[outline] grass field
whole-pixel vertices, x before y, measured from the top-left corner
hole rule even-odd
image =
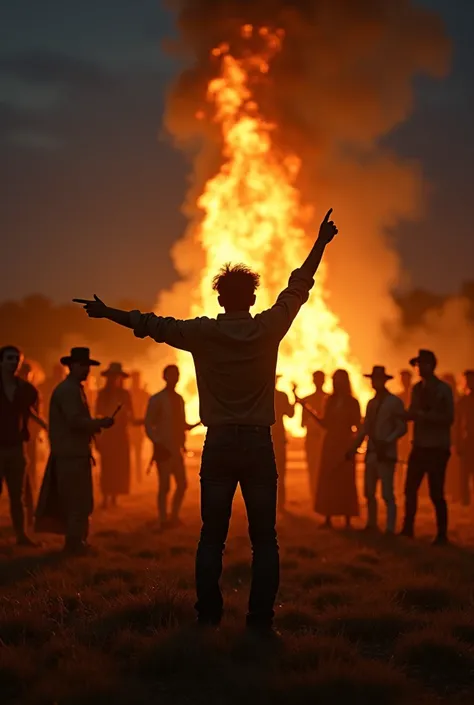
[[[193,560],[199,529],[197,468],[192,463],[189,470],[191,485],[185,507],[186,527],[158,535],[150,523],[155,513],[155,478],[150,478],[142,491],[124,499],[120,508],[94,514],[92,542],[99,548],[97,556],[64,561],[59,554],[60,542],[52,537],[38,553],[15,548],[10,537],[4,497],[1,502],[0,557],[0,702],[42,705],[150,704],[179,705],[289,704],[418,705],[446,702],[455,705],[474,703],[474,520],[470,512],[453,511],[451,526],[455,546],[442,549],[429,546],[433,525],[430,506],[423,504],[418,525],[419,539],[413,543],[401,539],[369,538],[357,530],[321,531],[305,497],[305,476],[298,451],[294,451],[290,468],[290,514],[280,521],[279,532],[282,563],[282,579],[277,610],[277,625],[283,636],[279,645],[250,640],[243,628],[249,582],[250,552],[242,503],[238,496],[227,548],[224,583],[227,611],[220,631],[202,634],[193,627]]]

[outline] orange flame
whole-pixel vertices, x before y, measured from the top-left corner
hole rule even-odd
[[[206,264],[201,276],[199,289],[190,303],[190,316],[215,315],[219,312],[215,294],[212,290],[212,278],[224,262],[245,262],[261,273],[262,287],[258,292],[257,306],[262,310],[271,306],[284,286],[291,271],[302,264],[314,239],[314,233],[309,231],[314,209],[303,203],[295,182],[301,168],[301,159],[295,154],[282,152],[271,139],[275,125],[263,119],[250,86],[269,71],[271,59],[282,48],[283,32],[261,28],[258,32],[267,47],[262,53],[246,55],[244,59],[236,59],[230,54],[229,45],[223,44],[212,51],[212,58],[220,62],[220,75],[208,83],[207,100],[213,110],[213,119],[222,132],[224,161],[218,173],[207,182],[197,203],[203,218],[193,232],[206,254]],[[364,407],[370,394],[358,364],[351,358],[349,337],[328,305],[325,286],[327,266],[323,263],[319,269],[309,302],[302,309],[280,348],[278,371],[282,376],[278,386],[291,394],[292,382],[296,383],[300,394],[311,393],[311,372],[320,368],[330,375],[338,368],[348,369],[355,392]],[[181,386],[191,392],[189,417],[198,415],[193,366],[189,354],[178,352],[178,361],[181,371]],[[299,416],[292,420],[286,420],[288,429],[295,435],[302,435]],[[242,28],[242,39],[250,39],[256,30],[248,25]],[[199,112],[197,119],[205,119],[204,111]]]

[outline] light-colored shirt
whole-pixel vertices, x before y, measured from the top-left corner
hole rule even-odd
[[[414,426],[413,443],[414,447],[450,449],[451,445],[451,427],[454,421],[454,401],[451,386],[434,376],[430,380],[418,382],[413,388],[409,412],[421,412],[420,416],[414,419]]]
[[[275,422],[274,400],[276,367],[279,344],[288,331],[300,308],[307,300],[314,281],[311,275],[301,269],[292,272],[288,285],[271,308],[254,316],[247,312],[227,313],[218,315],[216,319],[202,317],[188,320],[160,317],[152,313],[142,314],[138,311],[130,311],[130,320],[136,336],[142,338],[149,336],[157,342],[166,343],[176,348],[190,352],[194,360],[200,404],[200,418],[205,426],[232,424],[272,426]]]
[[[153,443],[161,445],[171,452],[175,452],[184,447],[185,443],[185,433],[188,427],[185,414],[185,405],[183,397],[174,391],[169,390],[165,388],[157,394],[151,396],[149,400],[145,417],[145,429],[148,436]]]
[[[92,419],[84,390],[80,382],[70,375],[54,389],[51,398],[49,412],[49,435],[52,455],[58,457],[91,457],[91,444],[93,436],[98,430],[97,422]]]
[[[397,461],[397,441],[407,433],[407,424],[403,417],[404,411],[404,405],[400,398],[388,392],[377,395],[368,402],[365,419],[355,441],[355,447],[359,447],[365,438],[368,437],[367,450],[367,456],[376,453],[377,443],[383,443],[385,447],[385,457],[390,460]]]

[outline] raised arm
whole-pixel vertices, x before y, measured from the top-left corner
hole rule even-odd
[[[333,210],[331,208],[326,215],[320,226],[318,237],[311,251],[301,267],[292,273],[287,286],[280,294],[274,306],[260,314],[261,320],[268,328],[270,332],[280,339],[286,334],[303,304],[308,300],[310,291],[314,284],[314,276],[319,266],[326,246],[336,235],[337,229],[333,221],[328,220]]]
[[[332,207],[327,213],[320,226],[318,236],[310,253],[301,267],[301,270],[308,274],[309,276],[314,277],[321,261],[326,247],[334,238],[338,231],[338,230],[335,224],[330,218],[332,211]]]

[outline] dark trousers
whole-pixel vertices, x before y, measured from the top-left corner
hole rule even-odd
[[[278,477],[277,504],[278,510],[282,512],[285,510],[286,504],[286,468],[287,464],[286,441],[279,439],[273,439],[274,452]]]
[[[230,519],[234,494],[239,483],[247,511],[253,556],[252,567],[252,579],[247,618],[249,626],[270,626],[274,615],[273,609],[279,583],[279,556],[275,525],[276,519],[277,473],[270,428],[251,426],[228,426],[209,428],[202,455],[201,476],[201,503],[202,527],[196,560],[196,579],[197,601],[196,605],[199,621],[217,624],[221,619],[223,608],[223,600],[219,584],[222,570],[222,560]]]
[[[168,517],[168,498],[171,487],[171,479],[173,476],[175,483],[175,492],[172,500],[171,513],[172,520],[178,519],[179,514],[185,495],[187,487],[186,471],[182,452],[180,448],[174,449],[170,457],[167,460],[158,462],[158,476],[159,480],[158,499],[158,512],[160,520],[164,522]]]
[[[444,494],[446,470],[450,455],[450,450],[438,448],[426,448],[414,447],[409,457],[407,471],[405,489],[405,509],[404,532],[413,533],[415,517],[417,510],[418,491],[425,475],[427,475],[430,498],[435,508],[438,536],[445,538],[447,534],[448,517],[447,512],[447,505]]]

